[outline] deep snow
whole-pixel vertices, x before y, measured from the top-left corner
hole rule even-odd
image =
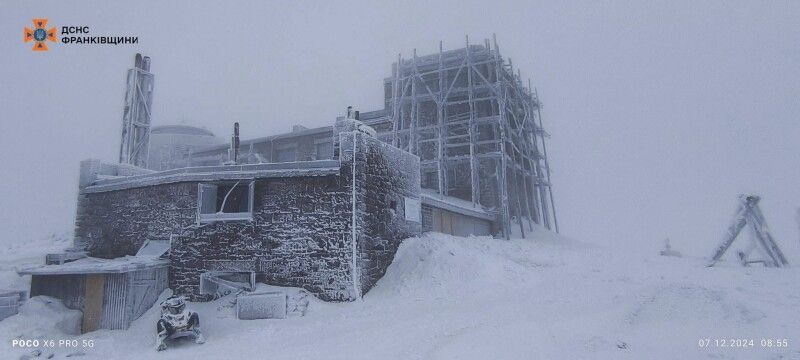
[[[707,268],[705,259],[633,255],[586,244],[540,230],[526,239],[503,240],[484,237],[465,238],[431,234],[404,241],[386,275],[357,303],[326,303],[312,299],[305,316],[278,320],[236,320],[226,298],[210,303],[189,303],[189,307],[199,312],[207,343],[200,346],[185,340],[158,354],[154,351],[155,328],[158,311],[156,306],[125,331],[100,331],[75,337],[51,328],[44,338],[93,340],[94,348],[42,350],[42,357],[55,352],[58,359],[76,350],[85,354],[81,359],[200,359],[570,359],[800,359],[800,297],[798,269],[743,268],[724,262],[713,268]],[[11,348],[11,339],[20,334],[22,323],[37,323],[29,313],[0,321],[0,337],[8,340],[0,350],[0,358],[16,358],[31,351]],[[752,348],[716,347],[714,339],[754,339]],[[788,347],[761,347],[761,338],[787,339]],[[700,339],[711,339],[709,347],[698,347]]]

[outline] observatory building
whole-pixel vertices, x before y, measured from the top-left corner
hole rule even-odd
[[[497,44],[486,40],[481,44],[448,51],[405,59],[401,57],[392,65],[391,76],[384,79],[384,108],[376,111],[360,112],[358,119],[374,129],[379,140],[420,157],[421,187],[434,193],[467,202],[470,208],[493,214],[494,231],[508,238],[512,226],[517,226],[523,233],[535,224],[557,231],[558,226],[550,179],[550,166],[547,158],[546,133],[543,127],[538,96],[529,84],[523,84],[519,71],[515,73],[510,60],[502,58]],[[241,151],[257,162],[286,162],[332,158],[333,129],[329,126],[310,129],[295,125],[293,132],[241,141]],[[186,156],[189,165],[217,165],[227,160],[228,148],[225,144],[196,149]],[[424,229],[450,232],[430,220]]]
[[[19,271],[32,276],[31,296],[46,295],[64,300],[66,306],[83,311],[83,331],[124,328],[145,311],[166,287],[193,300],[212,300],[222,285],[248,292],[256,282],[302,288],[327,301],[357,300],[374,286],[392,262],[402,240],[430,230],[457,235],[500,235],[509,238],[513,227],[524,233],[536,226],[557,230],[539,101],[489,40],[481,44],[408,59],[398,58],[384,84],[385,100],[382,109],[362,113],[349,107],[344,115],[331,118],[331,125],[310,129],[296,124],[290,133],[240,140],[238,122],[228,144],[204,129],[181,125],[151,127],[154,78],[150,58],[137,54],[134,67],[128,71],[119,164],[88,159],[81,163],[73,248],[64,253],[49,255],[45,264]]]

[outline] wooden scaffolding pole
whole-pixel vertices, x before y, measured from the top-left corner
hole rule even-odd
[[[506,119],[505,114],[505,90],[500,79],[503,70],[499,50],[496,39],[496,35],[493,35],[496,76],[498,81],[496,85],[503,96],[498,99],[498,104],[500,119],[498,126],[500,133],[500,168],[498,181],[498,185],[500,196],[500,201],[501,221],[502,231],[506,239],[510,239],[510,215],[508,203],[507,180],[507,160],[506,146],[507,136],[505,126]]]
[[[542,141],[542,156],[544,160],[545,166],[544,165],[545,170],[547,193],[548,193],[555,230],[558,234],[559,229],[553,197],[552,192],[552,188],[550,176],[550,168],[547,153],[546,145],[544,139],[544,130],[540,107],[537,106],[537,110],[539,121],[540,136]],[[538,105],[539,98],[538,94],[538,90],[533,89]],[[543,204],[546,204],[546,199],[543,199]]]
[[[468,133],[470,141],[469,147],[470,165],[470,174],[471,200],[474,207],[478,205],[480,197],[479,188],[479,177],[477,171],[474,145],[476,141],[474,134],[476,130],[475,127],[476,111],[474,103],[474,86],[472,76],[473,71],[472,66],[472,61],[470,51],[469,37],[467,35],[465,39],[466,48],[465,46],[466,65],[468,85],[469,122],[468,127]]]
[[[438,141],[437,150],[437,177],[439,194],[443,195],[445,192],[444,188],[446,179],[445,175],[444,152],[444,140],[445,130],[444,126],[445,106],[446,99],[444,91],[443,50],[443,46],[442,41],[439,42],[438,77],[438,87],[439,101],[437,104],[437,137]]]
[[[409,78],[411,82],[411,108],[409,133],[408,144],[408,152],[416,155],[416,127],[418,119],[418,101],[416,72],[417,70],[417,54],[416,49],[413,49],[412,69],[413,73]]]
[[[520,230],[523,237],[525,236],[525,232],[522,220],[522,214],[518,182],[517,178],[519,170],[516,153],[517,153],[516,146],[513,146],[514,142],[514,135],[510,128],[508,129],[508,134],[512,144],[511,151],[511,160],[513,166],[511,170],[512,181],[506,185],[511,186],[514,194],[514,202],[516,205],[516,209],[515,213]],[[506,108],[506,116],[509,117],[505,119],[503,127],[510,125],[511,116],[517,124],[514,109]],[[505,99],[505,95],[509,88],[509,84],[505,80],[502,84],[504,89],[503,93]],[[509,102],[506,97],[504,102],[508,108]]]
[[[399,139],[398,133],[401,128],[400,125],[400,109],[402,97],[401,93],[402,89],[400,77],[402,59],[401,54],[398,54],[395,72],[395,76],[393,90],[393,111],[392,115],[393,125],[393,146],[399,148]]]

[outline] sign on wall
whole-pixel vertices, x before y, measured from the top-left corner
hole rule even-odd
[[[421,222],[421,205],[420,200],[408,197],[404,197],[405,211],[405,219],[408,221]]]

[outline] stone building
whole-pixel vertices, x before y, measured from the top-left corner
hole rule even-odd
[[[327,301],[349,301],[359,298],[373,287],[388,269],[402,240],[430,230],[459,235],[491,235],[504,227],[496,209],[447,195],[432,189],[422,189],[420,156],[381,139],[386,136],[359,119],[359,113],[350,109],[331,126],[311,129],[296,125],[291,133],[240,141],[236,130],[229,145],[205,145],[214,135],[197,128],[177,126],[149,129],[153,81],[149,58],[137,54],[135,68],[129,71],[129,80],[146,79],[146,84],[128,81],[128,95],[145,85],[150,90],[144,98],[126,101],[119,164],[86,159],[81,164],[73,249],[61,254],[48,254],[45,265],[19,270],[20,274],[32,276],[31,296],[46,295],[62,299],[66,306],[84,312],[83,331],[124,328],[149,308],[165,287],[192,300],[209,300],[221,294],[213,292],[213,281],[232,280],[253,284],[243,290],[254,289],[255,282],[302,288]],[[128,101],[144,110],[148,123],[134,122]],[[148,150],[150,155],[166,150],[165,160],[147,168]],[[166,140],[162,145],[151,143],[152,138]]]
[[[298,162],[187,168],[120,177],[114,174],[115,167],[92,161],[83,162],[75,236],[76,245],[93,257],[116,258],[134,254],[146,239],[171,239],[169,287],[196,300],[204,298],[200,291],[200,275],[205,272],[254,273],[258,281],[276,285],[303,287],[325,300],[352,300],[369,290],[387,269],[401,240],[420,233],[418,158],[362,133],[341,133],[343,149],[338,159]]]
[[[536,225],[559,231],[550,180],[550,170],[538,96],[529,84],[523,84],[519,72],[515,73],[510,60],[500,56],[499,47],[487,40],[482,44],[405,59],[400,58],[392,65],[391,76],[384,79],[384,109],[360,113],[359,119],[376,130],[376,136],[379,140],[419,156],[421,186],[442,196],[453,197],[469,202],[471,208],[494,214],[495,231],[508,238],[513,225],[523,233]],[[241,152],[256,162],[306,161],[331,157],[330,142],[333,132],[330,126],[310,129],[296,125],[292,132],[242,141]],[[194,165],[217,165],[227,160],[227,148],[224,144],[196,149],[188,154],[187,163]]]

